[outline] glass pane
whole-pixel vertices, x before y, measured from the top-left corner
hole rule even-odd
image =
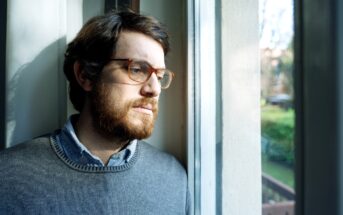
[[[294,32],[293,27],[293,0],[260,0],[260,45],[261,67],[261,134],[262,162],[262,214],[270,215],[279,214],[286,214],[290,215],[294,214],[295,199],[294,174],[295,159],[294,152],[294,133],[295,117],[293,103],[294,94],[293,85],[293,36]]]

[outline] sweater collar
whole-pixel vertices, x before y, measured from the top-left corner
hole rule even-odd
[[[67,158],[77,163],[82,165],[95,166],[105,166],[101,159],[90,152],[79,140],[76,134],[74,127],[76,121],[79,116],[78,114],[71,116],[60,131],[61,132],[57,133],[55,139],[57,143],[62,149]],[[107,166],[117,166],[122,165],[129,162],[133,155],[136,149],[137,140],[133,140],[123,149],[119,152],[112,155]]]

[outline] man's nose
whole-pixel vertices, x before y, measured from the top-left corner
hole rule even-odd
[[[150,97],[158,97],[160,95],[161,91],[161,86],[155,73],[153,73],[149,79],[144,83],[141,89],[141,93],[143,96]]]

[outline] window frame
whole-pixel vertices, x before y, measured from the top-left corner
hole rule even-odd
[[[216,144],[215,146],[216,138],[216,70],[210,68],[216,68],[215,29],[216,20],[215,13],[215,2],[203,0],[187,0],[188,33],[187,35],[188,57],[188,81],[187,85],[188,97],[188,127],[187,131],[188,135],[188,172],[190,192],[192,193],[192,210],[194,214],[216,214]],[[205,91],[202,86],[207,86]],[[210,74],[208,71],[214,71]]]
[[[6,149],[6,94],[6,48],[7,16],[7,1],[1,1],[0,4],[0,17],[1,15],[0,22],[0,49],[3,54],[1,55],[0,60],[0,71],[2,71],[0,77],[0,94],[1,92],[0,99],[0,150]]]
[[[187,38],[188,50],[188,130],[188,166],[189,184],[192,195],[193,209],[193,214],[256,214],[256,211],[261,211],[261,170],[260,159],[259,84],[259,70],[258,43],[259,39],[258,28],[258,4],[251,4],[250,0],[242,2],[238,0],[222,1],[188,0],[188,34]],[[234,82],[240,83],[247,89],[246,96],[252,99],[246,112],[239,111],[245,122],[235,125],[234,120],[228,119],[243,102],[239,97],[235,96],[233,100],[225,95],[233,95],[237,89],[243,89]],[[244,58],[242,73],[235,68],[229,66],[227,60],[237,66],[234,62],[234,52],[248,41],[255,45],[244,50],[239,58]],[[248,155],[254,155],[246,161],[239,163],[239,157],[248,151]],[[222,45],[222,38],[229,38],[235,42],[233,44],[227,43],[225,49]],[[240,170],[243,164],[251,170],[251,174]],[[239,150],[241,143],[246,146],[252,146],[245,150]],[[235,28],[220,29],[225,23]],[[239,186],[242,176],[246,186]],[[247,5],[251,8],[249,12],[256,11],[252,13],[245,13]],[[227,52],[231,58],[222,58]],[[239,34],[248,34],[248,37],[240,37]],[[242,79],[250,76],[254,76],[247,81]],[[231,23],[226,19],[231,18]],[[237,82],[237,78],[243,78]],[[243,131],[246,135],[240,135]],[[223,119],[217,118],[222,115]],[[219,86],[216,81],[220,81]],[[224,81],[229,81],[229,85]]]
[[[294,77],[295,83],[296,143],[296,214],[310,215],[315,214],[343,214],[342,204],[343,186],[343,172],[342,168],[343,164],[343,129],[343,65],[342,61],[343,53],[343,17],[340,13],[343,9],[343,4],[340,0],[325,1],[315,0],[311,1],[299,0],[295,2],[295,70]],[[322,19],[316,19],[319,9]]]

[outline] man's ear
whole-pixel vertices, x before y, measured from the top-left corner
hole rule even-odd
[[[83,69],[82,69],[80,64],[79,61],[76,61],[73,66],[74,72],[75,77],[80,86],[87,92],[91,91],[92,89],[92,83],[85,75]]]

